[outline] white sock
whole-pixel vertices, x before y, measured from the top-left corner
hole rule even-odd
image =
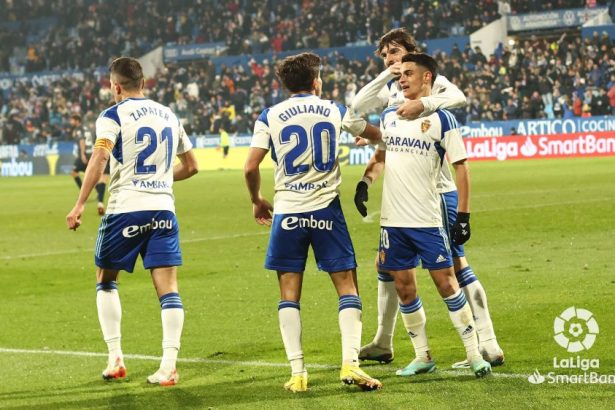
[[[121,348],[121,319],[122,313],[120,300],[116,281],[110,282],[99,283],[96,285],[97,291],[97,296],[96,301],[99,321],[103,335],[104,340],[108,348],[108,365],[113,366],[118,356],[123,364],[123,354]]]
[[[278,312],[280,329],[287,357],[291,365],[291,370],[292,374],[298,374],[306,372],[302,347],[302,326],[300,314],[300,303],[291,301],[280,301],[278,307]]]
[[[359,365],[358,357],[361,343],[362,324],[361,320],[362,310],[362,306],[360,298],[355,295],[342,295],[339,299],[339,313],[338,318],[342,341],[342,362],[346,364]]]
[[[478,345],[478,340],[474,321],[472,315],[472,311],[462,291],[458,290],[456,293],[444,299],[444,302],[448,305],[449,315],[454,326],[461,338],[465,348],[468,361],[472,361],[473,359],[482,358],[479,352]]]
[[[457,278],[460,285],[471,308],[476,325],[480,345],[488,351],[499,350],[487,302],[485,290],[469,265],[456,273]]]
[[[168,293],[160,297],[162,329],[163,336],[162,341],[163,354],[160,366],[160,369],[167,371],[172,371],[176,369],[176,364],[179,348],[180,350],[180,341],[184,320],[184,311],[181,299],[178,293]]]
[[[416,358],[427,362],[431,361],[431,357],[428,344],[426,330],[426,315],[420,297],[418,297],[408,305],[400,304],[400,308],[403,321],[414,348]]]
[[[381,347],[393,349],[393,338],[397,316],[399,303],[393,277],[384,272],[379,272],[378,277],[378,329],[372,342]]]

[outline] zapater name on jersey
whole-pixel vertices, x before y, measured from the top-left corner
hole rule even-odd
[[[437,187],[442,167],[447,166],[444,156],[452,163],[465,159],[467,155],[461,137],[458,124],[453,115],[445,110],[438,110],[429,116],[410,121],[401,119],[396,113],[396,106],[385,109],[381,116],[381,129],[384,139],[377,149],[386,151],[383,197],[381,215],[381,226],[421,228],[442,226],[441,199]]]
[[[342,130],[347,131],[354,135],[360,134],[365,130],[366,121],[354,114],[344,106],[329,100],[324,100],[312,94],[298,94],[262,112],[255,124],[251,146],[269,150],[275,165],[275,185],[274,214],[300,213],[318,210],[326,207],[338,196],[341,177],[338,160],[339,136]]]
[[[176,156],[193,148],[179,120],[169,108],[146,98],[128,98],[101,113],[96,123],[96,139],[107,139],[114,143],[111,158],[111,169],[109,189],[110,195],[107,214],[115,214],[138,211],[161,210],[175,211],[172,188],[173,182],[173,163]]]

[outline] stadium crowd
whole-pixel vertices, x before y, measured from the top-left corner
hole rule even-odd
[[[469,34],[499,17],[497,1],[456,0],[433,2],[418,0],[304,0],[300,1],[232,0],[224,2],[208,0],[184,0],[169,11],[168,3],[160,0],[138,0],[126,3],[120,0],[92,1],[46,0],[4,0],[2,17],[0,17],[0,72],[15,71],[24,66],[26,72],[62,69],[91,68],[109,65],[109,56],[122,55],[138,57],[157,46],[170,43],[185,44],[211,42],[226,43],[228,55],[255,54],[305,48],[327,48],[362,41],[374,42],[387,28],[400,26],[413,27],[418,39],[430,39]],[[560,0],[539,4],[535,2],[512,0],[511,13],[563,7],[582,7],[582,1]]]
[[[465,92],[468,99],[467,108],[456,113],[461,122],[480,120],[500,120],[524,118],[547,118],[615,114],[615,46],[605,34],[596,33],[592,39],[566,38],[551,42],[545,40],[527,41],[498,49],[493,55],[485,56],[479,48],[454,49],[450,56],[443,53],[437,55],[442,73]],[[261,63],[251,60],[249,67],[240,66],[224,67],[217,73],[212,61],[168,67],[146,83],[147,94],[173,109],[184,122],[188,132],[195,134],[218,133],[221,127],[229,132],[250,133],[256,118],[263,109],[282,100],[285,94],[274,74],[274,61],[265,60]],[[7,99],[0,96],[0,119],[3,123],[1,141],[6,144],[21,142],[43,142],[65,138],[70,113],[81,113],[87,124],[93,124],[99,112],[108,106],[111,97],[106,73],[98,76],[91,72],[84,77],[65,77],[46,86],[18,83]],[[349,105],[357,91],[382,70],[381,63],[373,57],[364,61],[348,60],[341,55],[331,54],[324,59],[322,75],[324,96]]]

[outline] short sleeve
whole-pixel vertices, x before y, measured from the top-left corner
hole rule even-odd
[[[453,114],[445,110],[439,110],[437,112],[441,122],[440,144],[447,154],[448,159],[451,164],[468,158],[467,153],[463,141],[458,123]]]
[[[342,124],[341,129],[350,133],[355,136],[360,135],[364,132],[367,125],[367,121],[357,115],[352,110],[348,109],[344,106],[344,113],[340,108],[340,112],[342,115]]]
[[[254,130],[250,146],[254,148],[261,148],[266,150],[270,150],[270,146],[271,136],[267,116],[269,109],[265,109],[258,118],[254,126]]]
[[[178,142],[177,155],[185,153],[189,151],[193,148],[193,145],[186,132],[182,124],[180,122],[179,127],[179,133]]]
[[[120,134],[121,130],[121,126],[119,118],[117,114],[117,106],[114,106],[102,112],[96,122],[96,139],[105,139],[110,140],[114,144],[115,144]]]

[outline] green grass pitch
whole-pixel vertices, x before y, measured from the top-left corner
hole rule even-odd
[[[104,382],[99,375],[107,359],[96,315],[93,250],[98,223],[93,195],[77,233],[65,229],[65,217],[76,199],[77,190],[70,177],[0,178],[0,408],[293,408],[386,409],[409,408],[613,408],[615,385],[549,384],[531,385],[526,378],[537,369],[543,375],[550,371],[577,375],[580,370],[553,369],[553,358],[577,357],[557,345],[553,338],[553,319],[571,305],[592,311],[601,329],[593,348],[577,355],[600,360],[600,374],[615,374],[615,261],[615,158],[472,163],[472,238],[467,246],[468,259],[487,291],[495,329],[508,361],[489,378],[477,380],[467,372],[450,371],[450,365],[463,357],[463,347],[426,272],[419,272],[419,290],[427,312],[430,343],[439,370],[432,374],[409,379],[396,377],[393,372],[413,358],[413,351],[399,319],[395,338],[396,360],[389,365],[363,365],[367,372],[383,381],[385,389],[367,394],[341,385],[337,377],[341,357],[336,294],[326,274],[317,271],[312,259],[307,266],[302,302],[304,352],[310,375],[310,391],[293,395],[281,389],[289,375],[277,322],[278,289],[275,274],[262,268],[268,238],[266,229],[254,223],[241,171],[204,172],[175,186],[184,260],[179,276],[186,317],[179,362],[180,384],[169,389],[146,385],[145,378],[157,368],[161,347],[160,308],[148,274],[138,263],[134,274],[120,274],[120,293],[123,309],[123,348],[126,355],[143,355],[126,359],[129,376],[123,383]],[[363,167],[343,168],[342,202],[357,254],[360,289],[363,302],[364,344],[374,335],[377,321],[377,280],[373,265],[379,235],[378,216],[381,184],[377,183],[370,190],[368,206],[373,222],[362,221],[351,200]],[[272,173],[263,172],[264,193],[271,199]]]

